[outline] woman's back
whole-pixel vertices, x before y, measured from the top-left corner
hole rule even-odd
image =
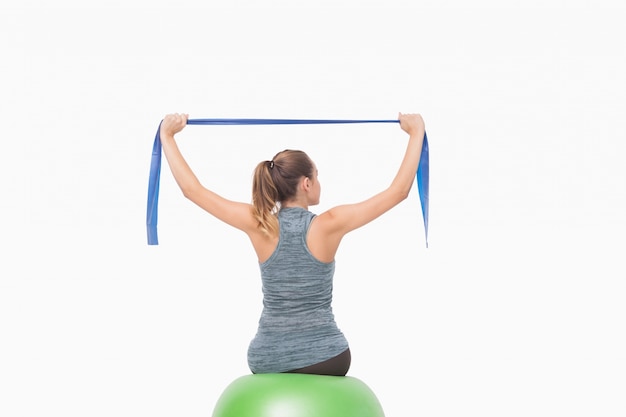
[[[256,373],[283,372],[308,366],[338,355],[348,349],[348,342],[336,324],[332,309],[332,294],[334,267],[334,262],[323,262],[315,258],[310,252],[306,243],[307,232],[315,215],[304,208],[296,207],[285,207],[278,212],[280,236],[274,252],[265,262],[260,263],[261,274],[263,286],[263,309],[257,333],[249,346],[248,360],[251,370]]]

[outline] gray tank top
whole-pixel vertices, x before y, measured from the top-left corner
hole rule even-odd
[[[280,233],[278,245],[269,259],[260,264],[263,296],[263,309],[259,322],[257,333],[248,348],[248,364],[253,373],[274,373],[288,371],[316,364],[338,355],[348,348],[348,342],[336,324],[331,305],[335,262],[325,263],[318,260],[310,253],[306,244],[306,236],[314,214],[302,208],[292,207],[281,209],[278,214]]]

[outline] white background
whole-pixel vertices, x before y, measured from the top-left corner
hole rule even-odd
[[[133,7],[133,2],[25,1],[0,7],[0,141],[0,416],[209,416],[224,387],[248,372],[245,355],[262,305],[257,261],[244,235],[221,224],[183,198],[164,164],[160,195],[159,247],[146,244],[145,217],[150,151],[158,123],[167,112],[187,112],[193,118],[228,117],[394,119],[398,112],[421,112],[426,122],[431,154],[430,248],[426,249],[417,192],[382,218],[347,237],[337,257],[334,307],[337,320],[350,342],[354,360],[350,372],[374,390],[388,416],[626,416],[626,269],[624,263],[626,60],[625,8],[617,1],[579,1],[475,2],[353,1],[343,2],[230,2],[226,5],[155,1]],[[318,164],[323,190],[317,213],[337,204],[359,201],[388,186],[402,157],[407,137],[396,125],[351,125],[347,126],[187,127],[179,137],[180,147],[204,184],[227,197],[249,202],[252,167],[285,148],[304,149]]]

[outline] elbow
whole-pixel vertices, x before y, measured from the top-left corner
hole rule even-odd
[[[187,188],[181,188],[181,191],[183,195],[186,199],[193,200],[193,193]]]
[[[410,189],[405,189],[400,192],[398,198],[398,203],[399,203],[407,199],[408,198]]]
[[[407,199],[409,195],[410,188],[406,187],[395,187],[397,188],[390,190],[392,191],[391,195],[392,195],[393,204],[394,206]]]
[[[394,202],[394,205],[399,203],[403,201],[408,198],[411,188],[413,184],[413,177],[400,180],[402,179],[396,178],[391,184],[388,190],[390,193],[390,195]]]
[[[192,185],[194,184],[190,184],[188,185],[181,185],[180,188],[182,193],[185,198],[191,200],[191,201],[195,201],[196,197],[198,194],[199,187]]]

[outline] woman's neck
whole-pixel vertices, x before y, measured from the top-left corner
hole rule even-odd
[[[289,201],[283,202],[281,203],[281,207],[286,208],[290,208],[297,207],[302,208],[306,210],[308,210],[308,206],[307,202],[302,199],[295,199]]]

